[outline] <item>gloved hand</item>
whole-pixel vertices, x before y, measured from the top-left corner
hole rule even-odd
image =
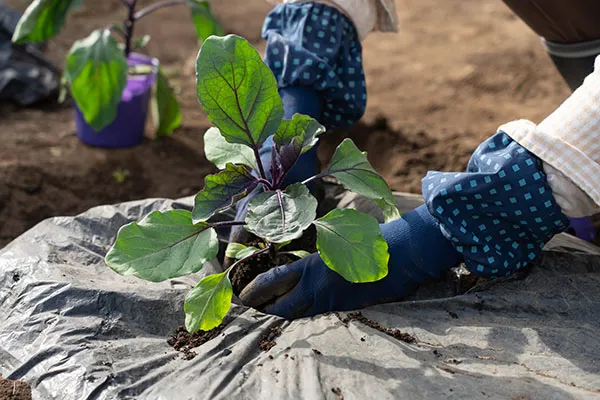
[[[284,105],[284,119],[291,119],[293,115],[298,113],[310,116],[318,120],[321,114],[323,105],[323,101],[320,94],[311,89],[302,87],[289,87],[278,90]],[[312,149],[301,155],[295,164],[286,175],[283,183],[284,187],[296,182],[300,182],[311,177],[319,172],[320,166],[317,154],[317,146],[314,146]],[[272,151],[275,145],[271,136],[263,145],[259,151],[260,157],[268,179],[272,178],[271,177]],[[236,215],[235,220],[244,220],[247,213],[248,202],[263,190],[261,185],[256,190],[236,204]],[[229,241],[231,243],[246,243],[252,239],[253,235],[245,230],[243,226],[234,226],[231,231]],[[224,267],[227,268],[235,261],[226,257],[224,261]]]
[[[442,272],[458,264],[462,257],[442,234],[437,221],[423,205],[403,215],[400,219],[381,225],[382,234],[389,247],[390,257],[388,275],[380,281],[369,283],[350,283],[326,266],[317,253],[290,264],[277,267],[256,277],[239,295],[245,305],[257,308],[263,308],[265,312],[290,319],[310,316],[329,311],[345,311],[364,307],[375,304],[399,300],[412,292],[420,283],[439,278]]]

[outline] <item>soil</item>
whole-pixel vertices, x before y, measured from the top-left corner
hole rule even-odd
[[[384,327],[377,322],[369,319],[365,317],[361,312],[351,312],[353,313],[348,313],[346,318],[340,318],[339,314],[338,316],[344,324],[348,324],[348,322],[352,321],[356,321],[388,335],[398,340],[408,343],[416,343],[417,339],[413,336],[405,332],[403,332],[397,329],[388,328]]]
[[[188,333],[184,326],[179,326],[171,337],[167,341],[168,344],[178,351],[182,352],[184,360],[191,360],[198,354],[192,349],[201,345],[218,336],[224,328],[226,324],[223,323],[218,327],[208,331],[199,331],[192,334]]]
[[[282,334],[282,328],[278,326],[275,327],[271,327],[265,334],[263,334],[259,343],[259,348],[263,351],[267,352],[278,343],[274,340]]]
[[[367,78],[368,108],[362,123],[350,129],[340,130],[324,137],[320,156],[325,161],[344,135],[353,138],[395,190],[420,193],[420,180],[428,169],[464,171],[469,155],[482,140],[494,133],[499,125],[518,118],[526,118],[537,122],[554,110],[570,93],[542,48],[537,37],[499,0],[466,0],[458,2],[442,2],[435,0],[402,0],[399,5],[400,34],[373,34],[363,43],[364,63]],[[153,197],[175,198],[193,194],[203,186],[203,176],[216,170],[204,159],[202,136],[209,123],[196,100],[194,62],[198,47],[186,7],[175,7],[168,10],[162,10],[142,21],[136,28],[138,35],[149,34],[153,37],[146,51],[159,58],[177,89],[183,116],[183,127],[171,137],[160,141],[148,140],[133,149],[114,151],[86,147],[75,137],[71,106],[49,104],[33,108],[20,108],[4,103],[0,105],[0,248],[44,218],[59,215],[74,215],[96,205]],[[88,2],[71,14],[61,34],[48,43],[46,54],[55,65],[63,67],[65,55],[72,43],[94,29],[122,20],[125,15],[119,0]],[[265,48],[259,34],[262,22],[272,5],[263,0],[223,0],[213,3],[213,9],[227,31],[246,37],[261,51]],[[23,10],[30,0],[5,0],[4,4]],[[126,170],[128,175],[121,184],[118,179]],[[152,0],[139,0],[142,6]]]
[[[330,390],[336,395],[336,399],[339,400],[344,400],[344,397],[342,392],[340,388],[339,387],[335,387]]]
[[[0,400],[31,400],[32,398],[31,388],[26,382],[22,381],[14,381],[5,379],[0,376]]]
[[[287,264],[297,260],[297,258],[282,254],[278,254],[275,259],[270,254],[267,253],[256,256],[246,261],[242,261],[233,268],[231,272],[230,277],[234,293],[238,296],[248,283],[249,283],[258,275],[269,270],[274,267]],[[312,253],[316,251],[316,229],[312,225],[305,230],[302,237],[293,241],[282,249],[282,251],[303,250]],[[257,240],[244,244],[257,247],[261,240]]]

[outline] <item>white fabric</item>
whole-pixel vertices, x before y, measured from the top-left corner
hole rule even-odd
[[[543,163],[543,169],[547,176],[547,181],[552,191],[557,204],[561,207],[562,211],[567,217],[574,218],[579,218],[591,216],[600,212],[600,207],[583,191],[574,183],[557,169],[546,163]]]
[[[546,163],[562,173],[586,193],[596,204],[600,206],[600,56],[596,60],[595,71],[587,77],[581,87],[576,90],[558,109],[537,126],[529,121],[514,121],[499,128]]]
[[[310,2],[327,4],[336,8],[349,17],[357,30],[359,37],[361,41],[371,32],[375,30],[384,31],[397,31],[397,17],[396,13],[395,0],[268,0],[272,3],[301,3]]]

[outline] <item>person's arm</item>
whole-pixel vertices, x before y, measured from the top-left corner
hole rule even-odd
[[[471,158],[466,173],[430,172],[423,180],[423,192],[426,204],[406,214],[400,219],[381,226],[382,232],[389,246],[390,258],[388,275],[377,283],[351,284],[327,268],[316,253],[292,264],[278,267],[260,275],[244,289],[240,296],[244,303],[287,318],[307,316],[329,311],[343,311],[403,298],[422,282],[433,279],[462,260],[473,274],[492,278],[507,276],[536,260],[545,244],[556,234],[565,230],[569,224],[568,216],[585,216],[598,212],[600,203],[600,67],[567,101],[539,125],[526,121],[516,121],[500,128],[499,132],[480,145]]]

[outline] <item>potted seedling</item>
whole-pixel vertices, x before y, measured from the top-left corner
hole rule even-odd
[[[96,146],[113,148],[134,146],[143,139],[147,113],[151,97],[153,114],[157,136],[169,135],[179,126],[181,119],[179,104],[157,60],[133,51],[144,47],[150,39],[148,35],[134,41],[135,24],[141,19],[162,8],[179,5],[188,5],[200,41],[211,35],[223,35],[223,30],[211,13],[208,2],[197,0],[161,0],[138,10],[137,0],[120,0],[126,12],[126,17],[123,23],[95,30],[87,37],[74,43],[67,56],[62,82],[61,100],[68,84],[75,103],[75,119],[77,135],[85,143]],[[13,38],[14,43],[42,42],[58,34],[68,13],[81,5],[84,0],[34,0],[25,11],[16,28]],[[122,43],[117,42],[116,35],[122,39]]]
[[[196,195],[193,211],[177,210],[152,212],[140,221],[123,226],[119,231],[116,241],[106,256],[106,263],[116,272],[156,282],[197,272],[218,254],[219,242],[215,228],[240,225],[260,239],[253,243],[230,243],[226,255],[238,260],[223,272],[205,277],[187,295],[184,306],[186,327],[189,332],[214,329],[221,323],[231,305],[233,290],[231,281],[241,266],[256,260],[274,266],[306,255],[308,249],[289,250],[291,242],[300,238],[312,225],[316,230],[316,249],[327,266],[351,282],[372,282],[387,276],[388,248],[375,218],[350,209],[336,209],[316,219],[318,201],[309,191],[308,184],[326,176],[335,177],[346,189],[363,195],[378,202],[387,220],[398,218],[399,214],[389,187],[368,162],[366,154],[358,150],[350,139],[345,139],[337,148],[326,170],[302,182],[283,187],[284,177],[301,155],[315,145],[324,128],[315,119],[297,114],[290,120],[283,120],[283,105],[278,93],[275,77],[247,41],[237,36],[230,35],[225,37],[211,37],[205,41],[198,55],[196,68],[198,98],[209,118],[216,126],[209,129],[204,136],[206,156],[222,171],[205,178],[204,188]],[[264,191],[249,200],[246,219],[216,222],[214,216],[227,210],[260,185]],[[259,148],[273,134],[275,144],[269,178],[259,156]]]

